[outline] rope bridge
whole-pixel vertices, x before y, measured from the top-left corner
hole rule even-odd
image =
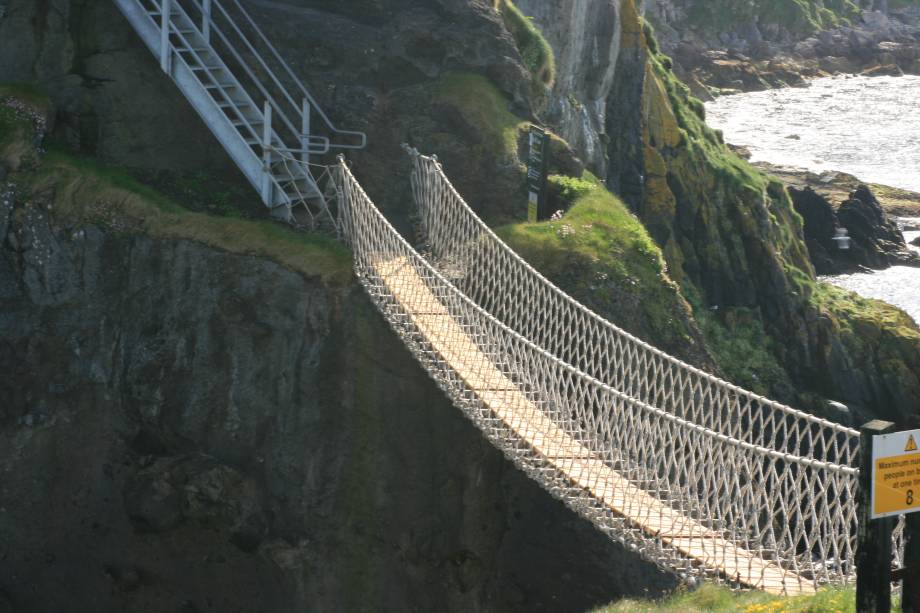
[[[859,432],[759,397],[675,359],[623,331],[566,295],[513,252],[477,217],[452,186],[436,159],[414,154],[412,184],[427,248],[423,256],[388,222],[341,160],[329,175],[337,196],[336,226],[353,250],[356,274],[385,319],[444,392],[519,468],[614,540],[672,572],[785,595],[812,593],[822,585],[850,583],[854,573]]]

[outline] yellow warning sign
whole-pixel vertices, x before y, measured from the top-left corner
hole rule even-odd
[[[920,451],[916,442],[920,436],[920,431],[909,431],[873,437],[872,514],[873,518],[920,511]]]

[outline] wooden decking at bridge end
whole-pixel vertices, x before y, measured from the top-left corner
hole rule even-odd
[[[587,491],[609,509],[650,535],[655,536],[690,559],[746,586],[776,594],[797,595],[815,593],[814,583],[726,540],[697,521],[680,513],[633,484],[558,426],[527,398],[511,380],[501,372],[451,315],[405,258],[397,258],[379,263],[375,267],[394,298],[407,313],[428,343],[490,410],[549,464],[567,476],[571,483]]]

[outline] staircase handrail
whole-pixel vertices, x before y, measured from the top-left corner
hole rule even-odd
[[[309,91],[303,82],[294,72],[267,37],[248,12],[238,0],[229,0],[255,33],[300,92],[330,132],[344,136],[357,138],[359,142],[354,144],[331,143],[330,147],[338,149],[364,149],[368,140],[365,132],[345,130],[338,128]],[[213,0],[213,6],[216,6],[232,25],[237,33],[245,42],[250,50],[258,60],[264,70],[294,108],[301,106],[294,100],[285,86],[245,35],[227,10],[219,0]],[[198,4],[201,0],[193,0]]]

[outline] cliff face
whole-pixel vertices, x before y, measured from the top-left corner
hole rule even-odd
[[[920,356],[916,326],[904,314],[870,302],[845,307],[818,284],[804,244],[801,221],[781,183],[757,171],[725,148],[720,136],[705,125],[703,105],[676,79],[669,59],[662,55],[632,0],[597,2],[595,7],[616,5],[618,35],[607,35],[607,25],[583,19],[583,14],[557,2],[530,7],[538,24],[547,34],[562,59],[578,54],[587,39],[599,47],[593,63],[583,63],[583,68],[604,66],[604,90],[593,93],[605,100],[603,135],[608,186],[629,203],[663,251],[670,276],[680,284],[706,334],[709,346],[726,375],[748,387],[820,413],[827,409],[821,397],[847,402],[858,416],[883,415],[903,423],[920,408]],[[562,133],[571,133],[581,120],[558,113],[555,126]],[[579,93],[560,81],[553,92],[553,99],[575,97]],[[876,332],[865,335],[852,333],[852,320]],[[597,58],[615,58],[611,66],[597,63]],[[618,45],[614,52],[598,45],[606,43]],[[736,368],[740,356],[749,367]]]
[[[56,161],[31,147],[6,149],[0,137],[0,173],[7,187],[0,212],[0,360],[0,459],[4,502],[0,526],[10,572],[0,576],[0,610],[60,611],[77,602],[94,610],[342,610],[580,611],[615,597],[674,583],[601,537],[514,470],[443,400],[347,276],[348,260],[328,245],[313,246],[261,226],[154,210],[119,191],[78,182],[87,165]],[[902,417],[918,406],[920,338],[896,313],[816,288],[798,225],[783,191],[727,152],[655,50],[633,1],[521,2],[556,48],[559,79],[545,101],[491,0],[251,0],[246,3],[342,126],[369,131],[371,147],[354,155],[355,171],[376,201],[407,230],[410,210],[403,141],[439,155],[459,189],[485,216],[520,220],[524,205],[520,144],[532,113],[544,116],[632,207],[661,247],[683,296],[663,270],[649,276],[687,329],[686,295],[726,364],[762,360],[737,378],[756,389],[822,394],[879,414]],[[58,146],[142,170],[206,172],[230,182],[236,175],[216,144],[109,2],[6,0],[0,13],[0,81],[37,81],[55,101],[52,136]],[[559,142],[558,171],[576,176],[581,166]],[[571,286],[598,291],[572,266]],[[580,252],[572,261],[600,263],[611,259]]]
[[[560,3],[537,0],[517,0],[516,5],[527,15],[533,18],[556,52],[557,77],[545,115],[548,122],[558,129],[560,135],[574,147],[597,175],[607,176],[606,137],[606,101],[611,92],[620,50],[620,3],[616,0]]]
[[[449,403],[415,363],[347,274],[349,262],[342,250],[302,241],[295,234],[272,229],[268,244],[243,246],[238,240],[265,232],[260,224],[166,209],[69,159],[41,155],[29,146],[10,147],[9,135],[24,134],[27,117],[11,125],[5,105],[0,143],[6,180],[0,203],[0,433],[2,576],[0,580],[0,610],[7,611],[413,611],[582,611],[620,596],[673,585],[673,581],[607,540],[516,470]]]
[[[222,153],[109,3],[56,2],[52,4],[12,1],[0,19],[1,81],[37,81],[59,106],[0,90],[0,372],[0,485],[4,498],[0,519],[4,572],[0,578],[0,611],[432,611],[583,611],[626,594],[658,593],[676,581],[615,546],[517,471],[442,397],[375,312],[348,274],[349,262],[339,249],[262,223],[185,213],[148,191],[125,192],[126,174],[71,154],[84,151],[140,169],[191,170],[232,178]],[[454,67],[515,66],[514,48],[492,12],[475,3],[404,3],[364,13],[340,3],[334,11],[253,3],[253,8],[291,10],[289,22],[275,25],[292,36],[303,19],[342,27],[342,40],[318,43],[310,62],[357,31],[378,33],[350,61],[416,18],[417,33],[438,23],[462,42],[425,41],[448,49],[434,76],[415,75],[397,95],[415,103],[390,116],[386,88],[351,83],[347,94],[319,87],[326,100],[344,96],[343,113],[356,113],[367,100],[375,102],[366,125],[380,137],[355,165],[381,198],[406,190],[374,177],[399,170],[396,145],[408,132],[456,151],[476,190],[475,169],[500,157],[486,129],[470,121],[444,77]],[[415,112],[435,99],[452,132],[432,131],[433,118]],[[471,141],[487,155],[463,162]],[[328,79],[341,75],[338,61],[327,60]],[[501,100],[516,94],[490,84]],[[410,207],[392,199],[397,217]]]

